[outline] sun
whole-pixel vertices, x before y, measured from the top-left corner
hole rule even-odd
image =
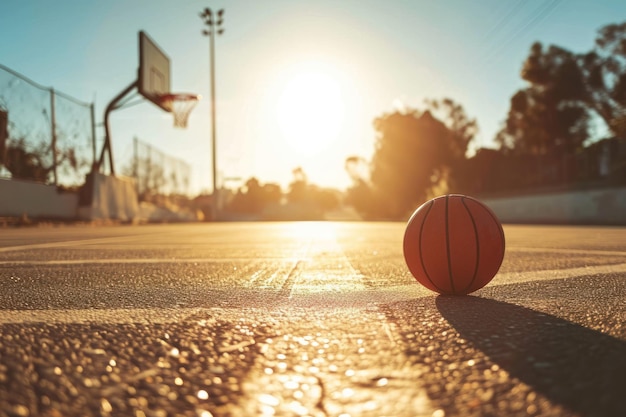
[[[314,156],[326,151],[338,140],[343,122],[345,110],[340,85],[337,79],[330,74],[320,70],[312,69],[299,72],[286,81],[277,102],[277,119],[284,144],[299,155],[308,156]]]

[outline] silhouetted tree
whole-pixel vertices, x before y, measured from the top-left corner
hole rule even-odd
[[[256,178],[252,177],[246,181],[245,185],[237,191],[229,205],[228,210],[236,213],[255,214],[261,214],[270,204],[279,204],[282,197],[282,192],[279,185],[275,184],[261,184]]]
[[[269,205],[277,205],[281,203],[282,198],[283,194],[280,185],[272,183],[265,183],[262,187],[262,194],[263,198],[262,199],[264,207],[266,207]]]
[[[385,114],[375,120],[374,125],[377,135],[374,154],[370,166],[370,176],[366,179],[361,176],[351,175],[355,185],[348,191],[348,200],[364,218],[383,218],[398,219],[406,217],[411,211],[424,201],[433,187],[453,178],[450,171],[464,160],[468,145],[474,137],[477,127],[476,122],[468,118],[460,105],[449,99],[438,101],[427,101],[427,111],[414,110]],[[356,156],[346,159],[346,168],[350,174],[361,162]]]
[[[626,137],[626,22],[619,24],[612,24],[605,26],[599,30],[593,50],[588,53],[579,55],[578,62],[584,76],[586,92],[585,102],[591,108],[602,118],[616,136]]]
[[[316,186],[312,186],[310,191],[312,194],[312,198],[314,205],[320,209],[322,213],[326,213],[330,211],[334,210],[340,206],[340,200],[339,193],[335,190],[325,188],[321,188]]]
[[[380,215],[381,210],[377,201],[374,195],[370,180],[370,168],[369,164],[364,158],[357,156],[349,156],[345,162],[345,168],[353,183],[351,187],[347,189],[346,194],[345,202],[350,205],[360,214],[363,219],[367,220],[374,219]]]
[[[48,182],[54,169],[54,163],[46,161],[52,159],[52,151],[50,146],[43,142],[36,146],[29,145],[24,137],[17,139],[9,139],[5,145],[4,156],[4,167],[11,173],[12,178],[36,181],[41,182]],[[79,164],[73,147],[56,151],[56,157],[57,167],[66,164],[74,170],[78,170]]]
[[[461,105],[449,98],[445,98],[441,100],[426,100],[427,109],[449,129],[449,139],[448,144],[450,152],[448,154],[448,161],[459,161],[465,159],[468,146],[474,138],[478,131],[478,125],[476,119],[470,119]]]
[[[448,137],[446,141],[448,145],[448,151],[443,162],[444,182],[443,186],[449,190],[462,191],[459,187],[460,175],[466,159],[468,147],[478,132],[478,125],[476,119],[470,119],[461,105],[448,98],[441,100],[426,100],[427,107],[437,119],[441,120],[448,129]]]
[[[530,54],[524,63],[521,73],[522,78],[530,84],[527,88],[519,90],[511,99],[510,109],[504,126],[497,136],[496,141],[504,149],[516,154],[547,155],[557,155],[570,154],[582,148],[589,135],[589,113],[584,101],[587,96],[582,71],[578,66],[575,54],[555,46],[544,49],[541,43],[534,43],[531,48]]]
[[[441,122],[433,118],[430,112],[420,114],[417,110],[410,113],[396,113],[384,115],[374,121],[377,138],[372,164],[371,180],[376,198],[385,201],[384,211],[381,216],[391,218],[401,218],[425,198],[428,188],[438,182],[442,175],[442,163],[445,158],[446,148],[444,140],[447,135],[447,129]]]
[[[293,181],[289,185],[289,190],[287,194],[287,201],[291,203],[305,203],[308,197],[307,193],[308,183],[307,177],[304,171],[301,167],[296,167],[292,172],[294,177]]]
[[[589,123],[591,115],[597,115],[617,137],[626,137],[626,23],[606,25],[599,30],[592,51],[576,54],[557,46],[552,45],[546,48],[540,43],[533,44],[522,69],[521,77],[530,84],[528,88],[518,91],[511,100],[511,107],[505,126],[496,138],[502,148],[521,153],[541,154],[558,153],[571,153],[582,148],[584,142],[589,136]]]
[[[257,179],[253,177],[246,181],[245,186],[245,193],[237,194],[243,198],[241,198],[242,206],[242,212],[251,213],[260,213],[264,207],[263,196],[263,189],[260,183]]]
[[[337,191],[329,189],[322,188],[316,185],[309,183],[306,173],[301,167],[297,167],[292,171],[294,178],[289,186],[289,190],[286,196],[288,202],[301,208],[302,215],[306,218],[323,218],[324,213],[336,209],[340,203],[340,199]]]

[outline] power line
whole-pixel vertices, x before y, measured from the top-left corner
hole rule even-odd
[[[474,70],[471,75],[474,76],[482,71],[490,64],[517,38],[523,35],[550,15],[563,0],[550,0],[550,2],[543,3],[529,14],[525,19],[521,20],[517,26],[506,34],[500,37],[500,42],[495,43],[494,47],[485,50],[477,60],[479,65],[474,66]],[[512,10],[518,8],[516,3]],[[510,20],[505,17],[501,20]],[[527,4],[525,1],[521,4]],[[508,12],[507,16],[512,13]]]
[[[484,70],[486,66],[504,50],[504,48],[508,47],[509,43],[538,24],[550,15],[563,0],[552,0],[543,3],[523,19],[519,21],[519,13],[528,2],[524,0],[518,0],[489,31],[485,34],[484,39],[489,42],[483,50],[482,57],[476,60],[472,70],[468,71],[472,77]],[[507,30],[517,19],[518,23],[512,30]]]
[[[550,0],[550,3],[544,3],[540,6],[524,21],[519,25],[501,42],[490,52],[482,59],[483,66],[488,62],[499,55],[508,45],[512,40],[519,37],[542,21],[550,15],[563,0]]]
[[[509,10],[509,12],[499,21],[485,34],[484,39],[486,41],[499,32],[502,28],[506,26],[509,21],[521,8],[525,4],[525,0],[518,0]]]

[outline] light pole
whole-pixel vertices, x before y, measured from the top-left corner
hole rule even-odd
[[[219,201],[219,195],[217,183],[216,142],[216,114],[215,91],[215,59],[214,55],[215,43],[215,36],[223,34],[224,30],[222,27],[224,10],[220,9],[215,17],[210,8],[207,7],[199,14],[207,28],[201,32],[204,36],[208,36],[210,40],[210,73],[211,95],[211,117],[212,125],[211,129],[212,151],[213,190],[213,198],[212,209],[214,218],[216,217]]]

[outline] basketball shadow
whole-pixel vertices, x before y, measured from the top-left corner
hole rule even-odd
[[[553,401],[583,415],[626,415],[626,342],[548,314],[504,302],[471,296],[459,297],[441,296],[435,299],[436,306],[444,318],[467,340],[513,377],[518,379]]]

